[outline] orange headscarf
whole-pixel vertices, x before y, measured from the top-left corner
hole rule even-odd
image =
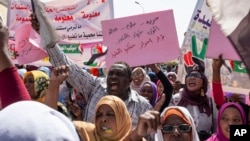
[[[191,124],[188,120],[179,109],[175,108],[177,109],[172,108],[172,109],[167,110],[167,113],[166,111],[164,116],[163,114],[163,118],[164,122],[165,122],[167,118],[171,115],[175,115],[181,118],[186,124],[191,125]]]
[[[95,125],[91,123],[88,123],[80,121],[76,121],[74,122],[82,138],[87,141],[102,141],[106,140],[111,141],[119,141],[124,140],[129,133],[130,133],[132,126],[132,124],[129,112],[128,111],[124,102],[119,98],[115,96],[107,95],[100,99],[100,100],[97,104],[96,108],[96,112],[102,105],[109,105],[113,110],[115,114],[117,130],[113,132],[111,137],[108,139],[104,139],[103,137],[99,136],[95,128]]]

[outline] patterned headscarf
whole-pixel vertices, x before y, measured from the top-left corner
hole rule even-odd
[[[170,106],[166,108],[165,109],[161,114],[161,117],[163,121],[167,121],[165,120],[171,115],[175,115],[181,118],[184,122],[192,127],[191,141],[200,141],[197,132],[193,119],[191,115],[187,109],[183,107],[177,106]],[[157,130],[157,133],[155,139],[156,137],[159,141],[161,140],[163,141],[163,136],[161,130]]]
[[[102,105],[109,105],[113,110],[115,114],[117,130],[113,132],[111,137],[107,140],[114,141],[118,141],[122,140],[130,133],[132,126],[132,124],[129,112],[128,111],[124,102],[119,98],[115,96],[107,95],[100,99],[100,100],[97,104],[96,108],[96,112]],[[103,137],[99,136],[95,128],[96,125],[89,123],[80,121],[76,121],[74,122],[79,132],[81,137],[85,140],[97,141],[101,141],[105,140]]]
[[[246,124],[246,118],[245,113],[242,107],[238,103],[230,102],[228,103],[223,104],[219,111],[218,116],[217,132],[212,135],[207,141],[227,141],[231,140],[227,138],[226,137],[223,133],[222,131],[219,122],[220,124],[220,119],[222,118],[222,114],[225,110],[226,109],[229,107],[234,107],[239,111],[244,125]]]
[[[30,98],[32,98],[32,100],[34,100],[38,101],[43,102],[43,99],[46,93],[45,92],[46,89],[48,89],[49,79],[48,74],[47,76],[44,72],[36,70],[32,70],[34,71],[29,71],[25,73],[24,77],[24,81],[26,79],[28,75],[32,75],[34,79],[34,86],[35,96]]]

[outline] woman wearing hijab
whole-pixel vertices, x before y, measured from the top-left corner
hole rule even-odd
[[[133,139],[139,140],[143,138],[143,137],[152,133],[156,133],[155,136],[155,140],[160,141],[200,141],[197,132],[193,119],[189,112],[186,108],[178,106],[170,106],[166,108],[165,108],[163,112],[161,114],[157,111],[148,111],[142,115],[141,115],[136,128],[131,132],[131,136],[129,137],[133,137]]]
[[[102,141],[106,140],[111,141],[118,141],[125,140],[127,136],[129,136],[132,126],[132,124],[129,113],[123,101],[119,98],[115,96],[108,95],[101,98],[96,107],[95,116],[95,124],[86,122],[78,121],[74,121],[76,127],[81,137],[84,141]]]
[[[217,123],[217,110],[216,105],[213,100],[213,99],[207,96],[208,82],[207,77],[201,71],[197,70],[191,70],[186,76],[185,81],[185,85],[183,89],[180,93],[173,95],[173,99],[171,100],[170,105],[173,105],[186,107],[192,116],[194,120],[196,127],[197,130],[201,140],[206,140],[209,136],[217,130],[214,128]]]
[[[219,111],[218,116],[217,132],[212,135],[207,141],[230,141],[230,135],[229,128],[230,130],[230,125],[244,125],[246,124],[246,120],[245,113],[242,107],[237,103],[230,102],[228,103],[223,104]]]
[[[140,93],[139,94],[144,97],[149,101],[153,108],[157,102],[158,98],[157,87],[155,83],[150,81],[147,81],[143,83],[140,89]]]
[[[156,64],[150,64],[146,66],[149,67],[157,76],[163,87],[163,89],[161,94],[158,93],[157,88],[157,87],[154,82],[150,81],[147,81],[143,83],[142,84],[139,94],[143,96],[147,97],[147,98],[153,107],[156,104],[159,99],[161,99],[162,94],[164,93],[166,97],[165,100],[165,101],[159,110],[161,113],[164,109],[164,108],[168,106],[172,98],[172,96],[173,88],[171,83],[167,78],[166,76]]]
[[[25,73],[24,78],[24,83],[30,95],[32,100],[35,100],[40,102],[44,102],[45,94],[46,96],[46,91],[48,88],[49,83],[49,79],[48,75],[41,71],[35,70],[31,71],[29,71]]]
[[[139,95],[140,92],[140,89],[142,84],[147,81],[150,81],[150,78],[147,74],[145,70],[141,67],[137,67],[133,69],[132,73],[132,77],[133,79],[130,85],[131,89],[136,91]]]
[[[24,75],[27,71],[25,68],[22,68],[17,70],[19,75],[20,75],[21,79],[23,79]]]
[[[20,102],[16,102],[8,106],[1,111],[0,112],[0,119],[1,123],[0,130],[0,137],[1,141],[80,141],[77,133],[73,123],[66,117],[62,114],[55,110],[39,102],[33,101],[22,101]]]
[[[174,140],[183,141],[199,141],[199,137],[197,133],[195,125],[192,117],[187,109],[183,107],[175,106],[169,106],[171,107],[168,107],[162,112],[161,117],[161,121],[163,121],[163,123],[161,131],[158,130],[156,136],[159,140],[166,141],[176,141]]]

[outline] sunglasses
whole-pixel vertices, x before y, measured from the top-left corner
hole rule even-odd
[[[184,133],[185,132],[189,132],[191,130],[191,126],[187,124],[182,124],[177,126],[169,125],[164,125],[161,130],[162,130],[163,133],[169,133],[173,132],[175,128],[177,128],[179,132]]]
[[[189,73],[187,76],[187,78],[193,77],[196,78],[202,78],[201,74],[199,73]]]

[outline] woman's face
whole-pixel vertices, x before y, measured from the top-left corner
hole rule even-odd
[[[200,73],[196,71],[194,71],[192,72],[187,75],[186,82],[187,89],[192,92],[200,92],[201,89],[203,84],[202,84],[203,82],[202,77]]]
[[[168,74],[167,76],[170,81],[175,82],[177,78],[176,77],[174,74]]]
[[[229,107],[225,109],[222,114],[220,121],[220,123],[219,123],[223,134],[229,139],[230,137],[230,125],[241,125],[243,123],[240,112],[234,107]]]
[[[153,91],[151,85],[147,83],[145,83],[142,87],[140,94],[140,95],[144,97],[151,102],[151,101],[153,97]]]
[[[162,94],[164,90],[164,87],[162,83],[160,81],[157,87],[157,90],[159,94]]]
[[[28,92],[29,92],[29,94],[33,100],[36,96],[35,93],[35,87],[34,89],[35,83],[35,82],[34,78],[32,74],[30,74],[24,79],[24,83]]]
[[[174,93],[178,93],[181,87],[181,82],[179,81],[175,81],[173,85]]]
[[[138,86],[141,85],[142,81],[143,81],[145,76],[144,75],[142,70],[138,69],[139,70],[134,71],[132,74],[134,84]]]
[[[108,138],[109,137],[113,135],[113,133],[115,133],[117,129],[116,126],[116,119],[115,114],[112,108],[109,106],[105,104],[101,106],[100,106],[98,110],[97,109],[96,117],[96,121],[95,125],[96,125],[97,132],[100,136]]]
[[[192,131],[191,126],[184,122],[181,118],[176,115],[170,115],[166,120],[166,121],[163,125],[162,133],[163,135],[164,141],[191,141],[191,139]]]

